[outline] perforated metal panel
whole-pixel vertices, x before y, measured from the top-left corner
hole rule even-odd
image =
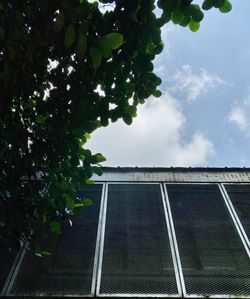
[[[226,295],[238,297],[250,295],[250,262],[249,258],[225,204],[222,196],[217,185],[189,185],[169,184],[167,187],[168,194],[180,256],[181,263],[187,295],[192,295],[206,296],[215,295],[219,296]]]
[[[10,295],[23,296],[29,296],[42,295],[47,296],[70,295],[90,295],[92,282],[93,268],[95,251],[100,204],[102,192],[102,184],[88,186],[87,192],[83,193],[85,197],[91,198],[94,204],[83,210],[81,219],[75,220],[72,227],[68,225],[63,225],[63,235],[51,238],[47,247],[52,251],[53,255],[43,258],[37,257],[26,252],[19,271],[12,287],[10,291]]]
[[[225,185],[226,190],[228,194],[238,216],[243,226],[245,231],[248,238],[248,243],[250,244],[249,239],[250,241],[250,185]]]
[[[105,235],[102,265],[102,271],[100,289],[100,294],[123,295],[169,295],[177,295],[178,294],[166,222],[164,212],[161,192],[159,184],[108,184],[108,191]]]

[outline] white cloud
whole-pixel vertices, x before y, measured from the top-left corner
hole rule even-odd
[[[170,88],[170,91],[174,91],[179,90],[187,92],[187,96],[188,102],[192,102],[196,100],[201,94],[205,94],[211,89],[215,87],[220,84],[226,84],[226,82],[216,75],[210,73],[204,69],[200,69],[200,73],[195,74],[192,69],[190,65],[183,65],[181,70],[177,71],[175,75],[173,76],[172,81],[174,82],[174,86]]]
[[[101,152],[106,156],[107,160],[106,165],[115,166],[184,166],[206,165],[208,156],[213,152],[213,143],[201,133],[195,133],[187,143],[183,142],[183,138],[182,134],[185,127],[186,120],[176,100],[166,94],[157,100],[150,98],[146,105],[141,106],[138,110],[138,115],[131,126],[126,126],[122,121],[112,124],[106,128],[101,128],[94,133],[87,146],[95,152]]]
[[[235,124],[239,129],[244,130],[246,129],[248,125],[246,116],[245,111],[243,108],[243,107],[238,106],[234,106],[231,111],[227,118],[229,122],[231,122]]]
[[[245,135],[245,137],[250,137],[250,117],[249,119],[250,113],[250,87],[248,87],[245,95],[241,100],[237,101],[234,102],[231,106],[231,110],[229,114],[227,116],[225,120],[237,126]]]
[[[198,133],[195,133],[190,143],[183,147],[179,146],[178,150],[178,155],[176,155],[175,159],[175,163],[179,166],[187,165],[186,166],[205,165],[207,162],[207,158],[208,154],[210,154],[214,153],[214,150],[213,143],[208,139],[201,133],[197,132]]]

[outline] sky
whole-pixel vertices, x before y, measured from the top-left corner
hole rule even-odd
[[[250,0],[231,0],[234,9],[228,14],[222,14],[216,9],[206,12],[199,31],[195,34],[186,28],[168,23],[162,30],[162,36],[165,46],[163,52],[154,60],[155,72],[162,80],[160,88],[163,95],[159,98],[148,98],[145,104],[140,106],[132,125],[128,126],[121,121],[111,124],[107,127],[98,129],[92,136],[87,145],[94,153],[101,152],[108,160],[101,165],[109,166],[168,167],[172,166],[191,167],[249,167],[250,161],[249,151],[250,147],[250,53],[249,22]]]

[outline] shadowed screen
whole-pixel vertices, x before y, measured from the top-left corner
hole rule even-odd
[[[65,225],[62,226],[63,234],[58,237],[54,237],[49,241],[48,248],[51,249],[52,255],[47,257],[41,258],[26,252],[25,256],[11,291],[11,295],[25,295],[29,296],[36,295],[81,295],[90,294],[91,289],[96,240],[99,214],[102,189],[102,184],[88,186],[87,190],[80,195],[92,199],[93,203],[91,206],[83,209],[81,217],[73,222],[73,226]]]
[[[177,290],[172,260],[165,217],[159,184],[109,184],[108,189],[107,212],[106,223],[101,284],[100,293],[109,294],[177,294]]]
[[[206,295],[219,294],[219,295],[226,294],[232,295],[239,294],[250,295],[250,263],[249,258],[228,212],[221,194],[217,185],[167,185],[168,194],[170,203],[177,240],[186,288],[188,294],[202,294]]]
[[[231,200],[239,218],[244,228],[249,240],[250,240],[250,185],[226,185],[226,190]]]

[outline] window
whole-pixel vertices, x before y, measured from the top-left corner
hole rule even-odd
[[[167,227],[163,204],[163,200],[159,184],[108,184],[106,221],[104,247],[102,262],[102,271],[100,289],[101,294],[125,294],[129,295],[148,294],[156,294],[169,295],[178,294],[172,257],[170,247]]]
[[[250,185],[245,184],[239,185],[231,184],[233,185],[225,185],[226,190],[228,194],[241,223],[245,231],[246,236],[249,247],[250,247]]]
[[[82,217],[74,221],[74,226],[65,225],[62,227],[63,233],[60,237],[53,237],[47,245],[53,254],[50,256],[42,258],[32,255],[28,252],[25,253],[20,268],[13,284],[9,291],[11,295],[19,296],[52,295],[90,295],[91,293],[93,271],[95,251],[100,205],[103,185],[99,184],[89,186],[87,191],[84,192],[84,196],[92,199],[93,203]]]
[[[179,185],[167,185],[167,189],[179,251],[186,292],[189,295],[197,294],[212,295],[219,295],[248,294],[250,285],[250,260],[243,244],[225,204],[221,193],[217,185],[213,184],[207,185],[197,185],[189,184]]]
[[[33,256],[24,247],[18,255],[6,280],[13,255],[10,259],[0,254],[0,259],[3,265],[0,272],[0,285],[5,295],[20,297],[25,296],[34,297],[38,296],[115,297],[123,296],[132,297],[203,297],[210,296],[230,298],[250,298],[250,172],[245,177],[242,171],[237,178],[245,179],[245,184],[234,183],[238,175],[235,169],[232,176],[216,171],[208,172],[197,170],[193,174],[187,171],[178,174],[169,169],[165,181],[163,170],[151,172],[141,172],[137,169],[130,173],[118,169],[103,182],[89,186],[83,195],[95,201],[93,205],[83,210],[83,217],[74,221],[73,227],[63,224],[63,235],[52,237],[46,247],[54,253],[50,257],[41,258]],[[110,178],[118,181],[110,182]],[[221,179],[228,183],[221,183]],[[126,177],[127,181],[121,179]]]

